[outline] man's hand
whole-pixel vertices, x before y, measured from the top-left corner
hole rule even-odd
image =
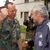
[[[3,8],[2,7],[1,12],[3,16],[3,18],[6,18],[8,14],[8,9],[7,8]]]

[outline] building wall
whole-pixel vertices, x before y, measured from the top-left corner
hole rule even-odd
[[[14,3],[17,4],[24,3],[26,1],[24,0],[15,0]],[[29,2],[35,1],[33,0],[29,0]]]
[[[34,0],[29,0],[29,3],[24,3],[24,0],[20,1],[22,0],[15,0],[14,2],[16,5],[17,10],[17,14],[15,18],[19,21],[20,25],[23,25],[24,17],[24,12],[30,12],[35,4],[44,4],[44,2],[43,1],[39,1],[35,2]],[[21,12],[23,12],[22,15],[22,19],[21,16]]]

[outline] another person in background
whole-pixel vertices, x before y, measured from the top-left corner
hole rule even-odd
[[[26,31],[27,35],[26,33],[27,45],[29,46],[26,46],[26,50],[33,50],[34,45],[34,41],[33,42],[32,37],[34,39],[36,30],[36,26],[33,22],[32,18],[31,17],[29,13],[28,16],[26,20],[24,21],[24,25],[28,27],[26,29],[27,33]]]

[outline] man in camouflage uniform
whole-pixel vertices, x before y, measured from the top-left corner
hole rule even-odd
[[[14,18],[16,14],[16,8],[15,5],[13,3],[11,3],[10,2],[5,5],[7,6],[8,9],[8,17],[7,17],[3,20],[3,23],[2,23],[2,32],[3,34],[2,35],[4,38],[3,38],[4,39],[3,42],[1,41],[0,42],[2,42],[2,44],[4,44],[4,46],[3,47],[6,47],[6,49],[5,50],[18,50],[18,45],[17,42],[19,37],[19,26],[17,22]],[[4,50],[4,49],[3,50]]]

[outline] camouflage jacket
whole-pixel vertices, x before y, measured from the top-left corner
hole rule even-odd
[[[9,38],[10,34],[12,38],[13,40],[14,38],[14,40],[19,38],[19,33],[20,35],[19,28],[19,24],[16,20],[15,18],[13,21],[9,21],[8,19],[5,19],[2,24],[2,28],[1,26],[2,30],[1,28],[2,32],[2,35],[4,38],[5,39]]]

